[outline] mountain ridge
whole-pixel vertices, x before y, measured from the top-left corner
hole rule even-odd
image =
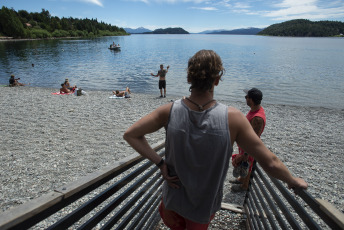
[[[280,36],[301,37],[326,37],[339,36],[343,36],[344,32],[344,22],[336,21],[312,21],[305,19],[293,19],[295,20],[284,21],[286,22],[278,23],[274,24],[266,28],[257,35],[272,36]]]
[[[152,32],[152,31],[146,28],[143,27],[139,27],[135,29],[129,28],[123,28],[127,33],[134,34],[139,33]]]
[[[139,27],[135,29],[131,28],[123,28],[127,33],[134,34],[174,34],[172,33],[179,34],[186,34],[190,33],[181,28],[175,28],[157,29],[153,31],[143,27]],[[206,30],[201,32],[195,33],[191,33],[194,34],[228,34],[249,35],[255,35],[259,33],[260,31],[264,30],[264,28],[260,28],[250,27],[248,28],[244,28],[229,30],[224,29]]]
[[[248,28],[244,28],[229,30],[216,30],[208,32],[204,31],[200,33],[211,34],[224,34],[241,35],[255,35],[257,34],[265,28],[260,28],[250,27]]]

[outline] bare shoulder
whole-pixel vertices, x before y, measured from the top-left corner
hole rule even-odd
[[[228,107],[228,117],[229,121],[234,121],[236,122],[246,117],[244,115],[239,109],[232,107]]]
[[[154,117],[155,117],[155,119],[159,120],[159,121],[162,125],[166,125],[168,121],[169,116],[171,108],[173,103],[171,102],[172,103],[165,104],[159,107],[150,114]]]
[[[156,109],[156,111],[162,114],[169,114],[170,111],[172,106],[173,102],[170,102],[170,103],[162,105]]]
[[[230,106],[228,108],[228,113],[240,113],[242,112],[238,109],[234,107]]]

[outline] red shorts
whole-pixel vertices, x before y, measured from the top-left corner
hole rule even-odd
[[[163,221],[166,226],[173,230],[182,230],[186,229],[191,230],[207,230],[210,223],[210,222],[206,224],[202,224],[195,222],[192,221],[181,216],[175,212],[174,211],[165,209],[165,207],[162,201],[159,207],[159,209],[160,215]],[[214,218],[215,214],[213,214],[210,219],[210,221]]]
[[[249,172],[251,172],[253,167],[254,158],[250,156],[248,156],[248,160],[250,163]],[[239,154],[232,154],[232,163],[234,159],[240,154],[241,155],[243,155],[239,153]]]

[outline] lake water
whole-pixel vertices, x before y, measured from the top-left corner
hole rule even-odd
[[[344,109],[344,38],[303,38],[226,35],[135,35],[119,37],[107,37],[92,39],[73,40],[67,39],[31,41],[12,41],[0,42],[0,84],[8,84],[9,75],[13,74],[21,78],[20,82],[29,83],[33,86],[54,88],[58,89],[65,78],[69,78],[71,84],[75,84],[86,90],[106,90],[123,89],[128,85],[133,92],[146,93],[160,95],[158,88],[158,79],[151,76],[150,72],[157,73],[160,64],[171,65],[167,77],[167,95],[189,95],[186,79],[187,60],[201,49],[211,49],[217,52],[221,57],[226,71],[223,79],[215,90],[215,98],[230,101],[244,101],[244,94],[242,90],[246,88],[256,87],[262,90],[264,95],[263,103],[309,106]],[[122,45],[121,51],[114,51],[107,49],[112,42]]]

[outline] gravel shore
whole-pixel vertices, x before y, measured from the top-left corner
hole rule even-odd
[[[51,95],[58,90],[54,89],[28,87],[0,87],[1,104],[0,143],[0,173],[1,177],[0,186],[0,206],[2,211],[21,204],[38,197],[52,190],[106,166],[134,152],[122,138],[124,131],[134,122],[154,109],[161,105],[180,98],[171,96],[161,99],[154,95],[137,94],[133,93],[131,99],[108,99],[112,92],[88,91],[86,96],[62,95]],[[261,139],[287,166],[293,174],[303,178],[309,183],[309,192],[316,198],[320,198],[328,201],[344,213],[344,159],[343,155],[344,143],[343,131],[344,127],[344,111],[340,110],[320,108],[263,104],[267,117],[267,124]],[[242,204],[244,194],[234,195],[230,193],[230,186],[228,182],[225,193],[224,202]],[[146,137],[151,144],[161,141],[165,136],[163,128],[157,132]],[[243,103],[224,101],[219,102],[236,107],[246,114],[249,108]],[[231,167],[227,176],[231,179]],[[235,153],[238,148],[234,147]]]

